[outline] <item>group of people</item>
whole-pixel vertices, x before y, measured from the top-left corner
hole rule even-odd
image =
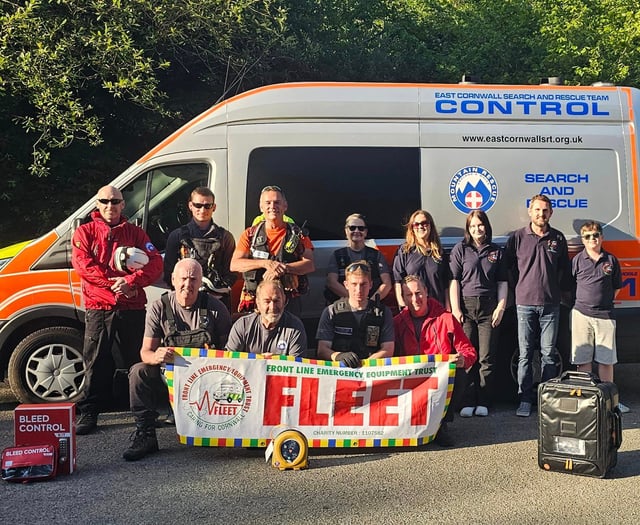
[[[518,370],[519,397],[518,416],[529,417],[534,399],[532,364],[535,352],[541,355],[543,381],[556,376],[559,362],[555,351],[561,294],[576,289],[572,323],[572,362],[581,370],[591,370],[595,362],[602,380],[613,380],[613,366],[616,362],[613,299],[622,282],[617,258],[602,249],[602,227],[596,222],[585,223],[580,230],[585,249],[570,262],[565,237],[548,224],[553,211],[548,197],[538,194],[529,201],[530,224],[512,233],[504,249],[493,242],[491,225],[485,212],[473,210],[466,218],[464,239],[446,256],[432,216],[425,210],[416,210],[408,221],[405,241],[398,249],[391,269],[380,251],[365,245],[368,230],[364,215],[349,214],[344,225],[348,246],[335,251],[329,263],[325,294],[328,304],[321,316],[316,334],[318,358],[358,368],[362,360],[416,354],[450,354],[456,368],[452,405],[461,407],[461,417],[488,416],[493,396],[498,329],[506,307],[510,279],[515,290],[520,354]],[[91,434],[98,426],[98,414],[110,397],[114,365],[112,350],[117,337],[121,365],[129,369],[129,396],[136,429],[123,458],[134,461],[158,450],[157,434],[158,407],[167,396],[161,366],[173,360],[173,347],[224,348],[231,351],[302,356],[309,346],[300,316],[300,296],[308,291],[308,275],[315,270],[312,241],[286,214],[287,202],[283,189],[270,185],[260,191],[260,216],[242,233],[237,246],[232,234],[214,222],[215,196],[206,186],[193,189],[188,202],[192,220],[169,234],[164,261],[143,230],[127,221],[123,213],[125,204],[121,191],[108,185],[98,191],[95,208],[88,221],[77,228],[72,239],[72,263],[81,279],[85,310],[84,360],[86,373],[84,398],[79,404],[78,434]],[[164,269],[164,279],[172,289],[147,308],[144,287],[159,279]],[[244,314],[232,323],[230,292],[238,271],[244,280],[238,312]],[[449,409],[434,441],[445,447],[453,443],[447,427],[455,412]],[[397,316],[381,301],[393,290],[399,307]]]

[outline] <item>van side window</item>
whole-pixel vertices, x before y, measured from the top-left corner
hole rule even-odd
[[[202,163],[197,164],[173,165],[158,167],[141,175],[134,181],[121,190],[126,203],[124,213],[130,221],[140,225],[146,230],[151,240],[158,250],[163,251],[166,245],[166,240],[169,233],[180,225],[188,222],[190,218],[187,204],[191,191],[198,186],[207,186],[209,178],[209,165]]]
[[[347,215],[354,212],[363,213],[367,218],[370,238],[404,238],[403,224],[414,210],[420,208],[420,148],[402,147],[267,147],[253,150],[249,158],[247,183],[245,219],[247,226],[259,212],[258,205],[260,190],[267,185],[279,185],[285,191],[289,207],[287,213],[300,225],[306,221],[312,241],[344,239],[344,220]]]

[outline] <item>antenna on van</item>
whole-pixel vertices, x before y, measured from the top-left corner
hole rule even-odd
[[[556,86],[560,86],[564,85],[564,83],[562,77],[558,76],[553,76],[549,77],[544,77],[540,79],[540,85]]]
[[[466,73],[464,75],[463,73],[461,80],[458,84],[476,84],[480,82],[480,77],[472,74]]]

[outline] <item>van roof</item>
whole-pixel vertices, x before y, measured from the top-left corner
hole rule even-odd
[[[304,82],[263,86],[240,94],[213,106],[194,118],[160,143],[136,163],[141,164],[156,156],[173,150],[178,140],[187,133],[191,135],[206,129],[223,125],[284,120],[410,120],[421,121],[433,119],[444,120],[491,120],[572,121],[623,122],[632,119],[631,107],[638,103],[638,91],[632,88],[608,86],[499,85],[477,84],[439,84]]]

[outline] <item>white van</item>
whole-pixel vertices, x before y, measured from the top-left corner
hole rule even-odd
[[[584,220],[597,220],[605,225],[606,248],[618,256],[623,267],[624,288],[618,297],[619,360],[637,361],[632,328],[638,317],[638,273],[640,269],[640,198],[636,115],[640,112],[640,92],[636,89],[610,86],[588,87],[478,85],[321,83],[271,85],[244,93],[207,110],[171,135],[113,181],[126,197],[126,215],[144,227],[159,250],[164,249],[167,233],[189,219],[186,203],[192,187],[208,184],[216,195],[217,209],[213,219],[238,237],[258,213],[259,189],[276,183],[286,191],[290,214],[299,225],[305,222],[313,242],[316,271],[311,278],[311,292],[303,298],[303,316],[311,330],[325,304],[322,294],[329,256],[344,243],[344,218],[355,211],[366,215],[370,236],[390,262],[404,235],[404,224],[411,212],[421,207],[433,213],[443,244],[449,249],[462,237],[466,212],[480,208],[489,214],[496,242],[503,242],[512,231],[528,223],[528,198],[539,193],[549,195],[555,206],[552,225],[565,233],[574,255],[581,247],[578,231]],[[8,369],[12,387],[21,401],[48,401],[73,399],[82,387],[82,309],[79,280],[71,268],[69,241],[73,226],[94,207],[91,200],[48,234],[26,246],[14,257],[0,261],[0,363]],[[500,348],[506,364],[516,348],[515,326],[506,319]],[[557,344],[566,357],[570,335],[565,326]]]

